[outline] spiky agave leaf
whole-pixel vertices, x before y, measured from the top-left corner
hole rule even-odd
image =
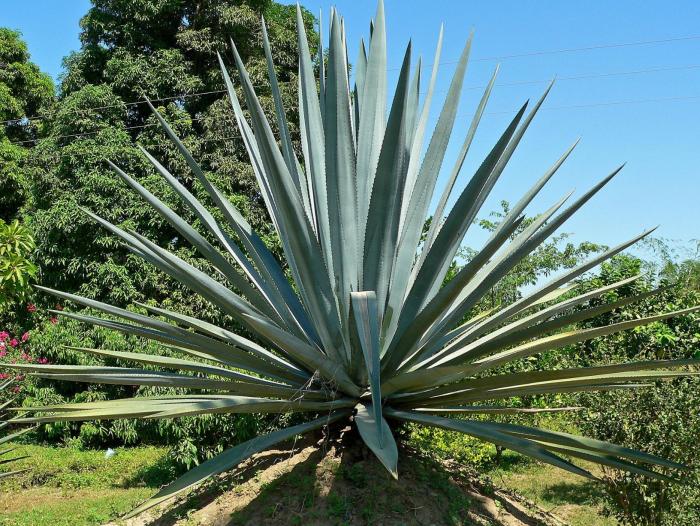
[[[612,248],[499,309],[465,319],[474,306],[525,257],[536,249],[620,171],[619,167],[565,209],[566,195],[522,229],[523,212],[573,151],[572,145],[513,207],[478,254],[443,288],[444,277],[467,232],[549,92],[550,86],[528,113],[524,103],[456,199],[451,211],[446,207],[486,106],[496,73],[487,87],[440,198],[436,217],[419,251],[422,230],[456,120],[471,38],[465,45],[425,153],[421,157],[442,40],[442,29],[426,99],[420,102],[420,66],[411,75],[411,49],[408,45],[387,117],[386,40],[383,5],[380,1],[368,44],[361,43],[354,87],[350,83],[343,21],[334,10],[331,17],[328,61],[316,79],[300,7],[298,11],[300,133],[303,159],[298,159],[291,141],[265,27],[262,31],[280,144],[263,112],[242,60],[232,45],[238,87],[219,56],[228,96],[267,209],[281,240],[293,284],[286,281],[284,269],[236,208],[221,194],[157,110],[153,112],[224,219],[223,224],[147,151],[143,153],[199,220],[208,237],[180,218],[166,204],[113,164],[113,170],[203,255],[218,272],[211,277],[137,233],[118,228],[91,212],[86,213],[120,238],[126,247],[221,309],[256,336],[254,340],[222,327],[152,305],[140,305],[147,315],[51,289],[41,290],[100,312],[103,316],[58,312],[74,319],[160,342],[168,355],[77,349],[97,356],[142,364],[149,368],[17,364],[12,367],[43,377],[74,381],[183,388],[187,394],[33,408],[23,423],[112,418],[165,418],[206,413],[260,413],[301,411],[316,414],[315,420],[244,442],[190,471],[137,509],[137,513],[234,466],[252,454],[289,437],[353,416],[361,438],[396,477],[398,449],[388,421],[407,421],[466,433],[584,476],[593,476],[560,455],[579,458],[665,480],[669,477],[653,468],[684,469],[674,462],[603,442],[523,426],[449,418],[461,414],[533,413],[543,409],[486,405],[488,401],[535,394],[636,388],[661,379],[693,373],[694,360],[650,361],[590,368],[504,373],[498,367],[514,360],[699,309],[688,309],[591,329],[571,329],[576,323],[660,292],[654,291],[593,307],[589,302],[632,281],[626,280],[562,300],[576,278],[646,236],[648,231]]]

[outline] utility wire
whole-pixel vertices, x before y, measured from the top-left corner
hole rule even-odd
[[[608,101],[582,104],[564,105],[548,107],[544,106],[538,111],[552,111],[601,107],[636,104],[658,103],[675,102],[689,102],[700,101],[700,95],[694,96],[686,96],[640,99],[632,99],[613,101]],[[505,114],[512,115],[516,111],[499,111],[497,112],[487,112],[483,115],[498,115]]]
[[[473,61],[496,61],[538,56],[591,51],[596,50],[650,45],[655,45],[694,40],[700,40],[700,35],[689,35],[685,36],[673,37],[662,39],[635,41],[618,43],[596,44],[582,47],[535,51],[506,55],[474,58]],[[446,61],[438,63],[441,65],[454,64],[459,61],[456,60],[452,61]]]
[[[574,81],[623,76],[628,76],[652,73],[700,69],[700,64],[690,64],[679,66],[662,66],[643,69],[616,71],[600,73],[591,73],[567,76],[556,76],[556,81]],[[494,83],[496,87],[518,86],[532,84],[543,84],[551,82],[551,78],[546,79],[534,80],[513,81],[505,83]],[[481,85],[477,86],[468,86],[463,89],[467,90],[486,89],[487,85]]]
[[[147,103],[144,99],[139,101],[123,102],[115,104],[84,108],[79,108],[67,113],[83,113],[91,111],[97,111],[105,109],[134,106]],[[160,102],[172,100],[177,100],[191,97],[225,93],[224,89],[201,92],[187,93],[165,97],[149,99],[152,102]],[[17,122],[32,121],[46,119],[48,115],[38,115],[30,117],[25,117],[3,121],[0,121],[0,124],[9,124]],[[257,85],[253,88],[269,87],[269,85]],[[284,82],[279,83],[284,85]]]
[[[576,81],[600,78],[610,78],[653,73],[679,71],[700,69],[700,64],[690,64],[678,66],[661,66],[642,69],[617,71],[598,73],[590,73],[577,75],[556,77],[556,81]],[[166,97],[149,99],[153,102],[159,102],[184,99],[191,97],[225,93],[225,90],[213,90],[203,92],[187,93]],[[84,113],[112,108],[133,106],[147,103],[143,100],[102,106],[76,109],[69,113]],[[494,84],[498,87],[504,87],[537,84],[543,84],[551,82],[551,78],[547,79],[514,81]],[[0,121],[0,124],[8,124],[16,122],[36,121],[48,118],[48,116],[36,116],[24,118]],[[486,85],[473,85],[462,88],[466,90],[486,89]],[[269,85],[258,85],[254,88],[269,88]],[[436,94],[446,90],[436,90]]]
[[[73,134],[63,135],[55,137],[46,137],[56,140],[70,138],[77,138],[95,135],[104,130],[97,130],[97,131],[77,133]],[[140,129],[160,126],[159,122],[146,124],[129,126],[118,129],[123,131],[136,129]],[[185,119],[170,121],[170,125],[195,121],[199,121],[204,119],[204,117],[194,117]],[[35,138],[29,140],[13,142],[11,144],[19,145],[29,143],[36,142]],[[224,139],[216,139],[220,141]]]
[[[689,35],[662,39],[603,44],[596,44],[583,47],[535,51],[499,56],[474,58],[469,61],[494,61],[546,55],[589,51],[603,49],[618,48],[649,45],[657,45],[683,41],[700,40],[700,35]],[[167,97],[152,99],[153,103],[170,100],[176,100],[184,98],[224,93],[226,90],[213,90],[211,91],[183,94]],[[108,109],[113,107],[130,106],[146,103],[145,101],[134,101],[125,103],[95,107],[88,110]],[[45,116],[37,116],[1,121],[0,124],[10,124],[16,122],[31,121],[43,119]],[[588,78],[632,74],[623,72],[613,72],[611,73],[581,77]],[[699,65],[688,65],[690,66],[671,67],[667,70],[694,69]],[[640,70],[635,73],[644,73],[665,70],[662,68],[652,68],[648,70]],[[457,64],[456,60],[438,62],[439,65]],[[523,81],[522,84],[540,83],[545,81]],[[253,88],[269,87],[269,85],[258,85]],[[466,89],[476,89],[482,86],[474,86]],[[401,68],[388,68],[390,72]],[[433,64],[425,64],[430,67]],[[508,85],[518,85],[514,83]]]
[[[637,104],[687,102],[700,102],[700,95],[694,95],[692,96],[686,96],[640,99],[632,99],[613,101],[606,101],[582,104],[564,105],[549,107],[542,107],[540,111],[554,111],[613,106]],[[91,132],[87,132],[53,137],[54,140],[89,136],[98,134],[101,130]],[[146,128],[160,125],[157,123],[150,123],[148,124],[138,125],[120,128],[122,130],[128,130]],[[214,142],[241,138],[240,135],[229,136],[229,137],[205,139],[201,142]],[[512,115],[516,110],[512,111],[504,111],[488,112],[483,114],[492,116],[505,114]],[[180,121],[173,121],[171,124],[201,120],[204,117],[195,117],[188,119],[184,119]],[[18,145],[35,142],[35,140],[28,140],[10,143]],[[468,115],[458,115],[458,117],[464,117]]]

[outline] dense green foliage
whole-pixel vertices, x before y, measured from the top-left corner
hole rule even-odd
[[[676,458],[691,466],[700,466],[700,453],[695,445],[700,434],[700,382],[696,377],[657,383],[649,389],[573,395],[522,397],[509,401],[508,405],[546,406],[554,403],[586,407],[565,417],[561,414],[513,416],[503,416],[503,420],[534,423],[556,429],[577,429],[593,437],[643,449],[661,456]],[[700,303],[699,261],[696,257],[676,262],[667,247],[660,240],[650,240],[656,250],[651,263],[631,256],[619,256],[602,266],[600,271],[580,282],[580,290],[591,290],[641,274],[643,278],[609,293],[598,303],[618,301],[623,298],[652,291],[657,287],[666,287],[663,292],[644,301],[624,306],[577,325],[582,328],[600,327],[613,323],[645,316],[659,311],[685,308]],[[517,370],[540,370],[544,367],[585,367],[614,364],[622,361],[697,358],[700,354],[700,332],[695,315],[685,315],[571,347],[564,353],[552,353],[534,361],[526,361],[516,365]],[[604,468],[604,477],[607,512],[625,524],[651,526],[679,526],[700,521],[700,480],[697,472],[680,484],[652,480],[642,476]],[[455,433],[415,427],[411,435],[413,442],[427,452],[479,465],[498,465],[498,451],[493,447]],[[517,281],[523,278],[514,274],[510,279]]]
[[[225,97],[214,51],[226,49],[230,37],[248,43],[241,52],[260,86],[261,102],[272,116],[273,110],[260,34],[260,17],[264,15],[275,50],[280,87],[291,114],[296,115],[297,83],[295,9],[268,0],[199,2],[147,0],[136,2],[96,0],[81,22],[81,49],[67,57],[55,105],[51,80],[28,61],[26,46],[16,33],[4,29],[0,36],[0,62],[9,64],[0,77],[2,120],[39,115],[35,121],[13,121],[2,135],[0,173],[0,217],[14,217],[21,213],[36,238],[37,252],[28,260],[33,244],[30,238],[11,252],[3,251],[14,227],[29,236],[22,225],[0,226],[0,298],[5,305],[1,329],[18,335],[31,331],[30,354],[55,363],[78,364],[96,363],[94,358],[60,348],[60,344],[110,345],[117,350],[162,352],[133,338],[112,335],[71,322],[51,323],[45,309],[56,305],[39,296],[28,297],[28,285],[39,268],[41,283],[124,305],[141,300],[228,325],[233,322],[195,294],[133,255],[78,210],[79,205],[98,212],[114,223],[136,229],[198,267],[211,272],[211,266],[119,180],[106,164],[107,158],[118,163],[190,221],[193,216],[147,162],[137,145],[148,149],[199,198],[205,196],[171,143],[167,140],[144,102],[144,95],[154,100],[200,160],[208,175],[250,221],[273,251],[279,254],[279,244],[256,189],[252,172]],[[109,422],[48,426],[39,435],[44,440],[76,441],[95,447],[142,442],[172,444],[176,459],[189,466],[251,436],[261,427],[276,425],[263,418],[248,416],[233,419],[221,416],[208,416],[159,422]],[[132,394],[128,389],[106,386],[65,385],[41,380],[25,382],[27,401],[82,401]],[[318,42],[311,14],[303,12],[312,47]],[[29,301],[37,303],[36,315],[25,310]],[[30,141],[20,145],[9,145],[9,141]],[[292,128],[294,141],[299,132]]]
[[[581,395],[577,401],[590,408],[589,412],[581,413],[575,424],[584,431],[598,438],[641,448],[652,453],[678,459],[691,466],[700,466],[700,452],[696,446],[700,432],[700,380],[696,377],[663,382],[651,389],[624,392]],[[646,526],[679,526],[698,523],[700,519],[700,472],[696,472],[681,484],[650,480],[634,474],[611,471],[604,473],[610,512],[626,524]],[[629,360],[680,359],[700,356],[700,329],[694,316],[682,316],[581,345],[571,356],[580,365],[597,365]],[[630,289],[617,291],[622,296],[648,290],[656,286],[669,287],[664,293],[641,303],[635,303],[588,323],[594,325],[643,316],[658,309],[679,308],[700,303],[700,290],[697,279],[698,259],[675,263],[667,260],[658,268],[652,269]],[[639,273],[646,266],[636,258],[620,258],[603,268],[599,276],[589,281],[588,285],[593,287]]]
[[[145,146],[198,197],[204,197],[170,141],[165,138],[143,100],[149,96],[162,110],[212,180],[236,204],[271,246],[276,243],[254,182],[254,178],[229,106],[225,101],[215,53],[226,48],[231,37],[244,44],[240,51],[262,93],[261,100],[268,112],[273,112],[260,38],[260,16],[265,16],[274,50],[283,97],[292,115],[296,115],[296,44],[293,6],[282,6],[270,0],[216,1],[203,3],[192,0],[162,1],[96,0],[81,21],[81,50],[66,58],[57,106],[44,122],[43,137],[28,161],[34,204],[31,216],[38,247],[36,258],[43,272],[43,284],[122,304],[148,298],[164,306],[176,304],[184,312],[215,320],[219,315],[208,306],[131,255],[76,208],[81,205],[99,213],[113,223],[137,229],[157,243],[168,246],[186,260],[205,265],[167,223],[143,206],[139,197],[128,191],[107,167],[107,158],[120,165],[148,188],[156,192],[188,220],[194,217],[177,203],[136,146]],[[304,14],[312,46],[317,44],[312,16]]]
[[[278,425],[256,415],[243,415],[233,418],[226,415],[204,415],[206,416],[154,421],[132,420],[55,423],[42,426],[35,435],[39,442],[72,444],[80,447],[99,448],[153,444],[172,446],[171,457],[181,465],[190,467],[204,459],[210,458],[229,446],[251,438],[264,430]],[[66,349],[65,346],[107,348],[125,352],[162,352],[158,345],[97,327],[87,327],[73,320],[52,318],[38,321],[27,342],[15,357],[21,363],[27,362],[19,356],[25,353],[33,363],[57,363],[69,365],[95,365],[104,362],[98,358]],[[29,378],[23,382],[23,404],[52,404],[70,402],[83,402],[137,396],[173,394],[174,390],[165,388],[75,384]],[[109,365],[125,366],[128,362],[108,360]]]
[[[15,311],[20,308],[18,304],[29,297],[31,292],[31,284],[37,273],[37,268],[31,259],[35,246],[33,237],[26,227],[21,224],[17,219],[8,224],[0,219],[0,320],[12,318]]]
[[[575,267],[594,254],[602,251],[605,247],[589,242],[574,243],[569,233],[559,233],[522,259],[468,314],[463,321],[523,298],[523,289],[535,285],[550,276]],[[450,458],[476,466],[498,463],[502,448],[463,434],[441,429],[417,426],[410,426],[410,442],[427,454],[437,455],[442,458]],[[570,426],[562,418],[560,413],[534,413],[517,415],[488,415],[488,418],[507,422],[556,428]],[[496,369],[493,374],[517,371],[521,372],[560,367],[558,353],[554,352],[537,359],[532,358],[509,364],[503,368]],[[542,409],[548,406],[565,404],[566,400],[560,395],[519,396],[508,400],[497,400],[492,403],[506,407],[536,407]],[[478,221],[479,227],[488,232],[493,232],[510,208],[509,202],[502,201],[500,210],[494,211]],[[465,263],[478,254],[478,250],[466,246],[461,252],[445,282],[449,282]],[[528,227],[536,218],[526,217],[513,237]]]
[[[37,275],[37,268],[31,259],[35,244],[31,233],[21,220],[31,195],[31,181],[27,174],[25,163],[31,147],[44,127],[40,117],[52,108],[54,92],[53,84],[49,76],[41,72],[35,63],[31,62],[27,47],[19,32],[0,27],[0,330],[5,331],[22,318],[23,310],[21,303],[29,297],[31,280]]]
[[[581,406],[587,409],[565,415],[560,413],[501,417],[505,421],[535,424],[555,429],[577,429],[592,437],[642,449],[661,456],[678,459],[690,466],[700,466],[700,453],[696,447],[700,429],[700,381],[696,378],[685,378],[659,383],[647,389],[571,395],[550,395],[516,398],[507,402],[509,406],[545,406],[555,404]],[[651,245],[660,249],[649,262],[630,256],[619,256],[602,266],[600,271],[580,282],[580,290],[590,290],[641,274],[643,278],[607,294],[600,304],[648,292],[657,287],[665,287],[664,292],[637,303],[626,305],[580,324],[581,328],[601,327],[613,323],[645,316],[658,311],[685,308],[700,303],[699,259],[693,258],[675,262],[660,240],[652,240]],[[525,361],[515,365],[517,370],[541,370],[545,367],[586,367],[615,364],[622,361],[696,358],[700,357],[700,332],[695,315],[685,315],[571,347],[564,353],[551,353],[535,361]],[[620,471],[603,468],[607,512],[623,524],[651,526],[681,526],[700,522],[700,480],[698,471],[678,485]],[[416,427],[411,429],[411,442],[426,452],[478,465],[499,465],[498,449],[472,438],[451,432]]]

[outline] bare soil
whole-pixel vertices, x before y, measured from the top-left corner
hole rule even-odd
[[[223,477],[190,494],[138,518],[116,524],[123,526],[257,526],[261,525],[280,526],[294,525],[315,526],[397,526],[420,525],[432,526],[483,525],[506,526],[561,526],[565,524],[562,520],[520,497],[483,481],[472,472],[454,463],[441,463],[408,450],[400,451],[399,480],[395,481],[365,447],[345,447],[342,438],[334,441],[308,441],[288,444],[289,448],[267,451],[255,456],[240,467],[235,474]]]

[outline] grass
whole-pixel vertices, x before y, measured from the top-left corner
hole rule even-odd
[[[601,485],[563,470],[531,461],[519,455],[505,451],[500,465],[488,467],[485,472],[495,486],[512,490],[564,520],[572,526],[615,526],[619,523],[613,518],[603,516],[603,489]],[[600,469],[594,464],[578,462],[585,468],[594,473]]]
[[[372,462],[340,463],[320,457],[296,466],[278,478],[252,477],[254,490],[240,485],[241,479],[227,487],[229,498],[247,501],[248,505],[231,509],[230,524],[255,524],[262,520],[290,524],[349,524],[350,516],[364,524],[375,524],[377,517],[400,517],[409,512],[409,504],[427,498],[439,512],[444,523],[456,525],[471,524],[465,517],[465,511],[475,507],[469,496],[446,474],[429,462],[404,463],[401,482],[395,483]],[[0,526],[77,526],[102,524],[116,519],[178,474],[164,448],[144,447],[117,449],[115,455],[108,459],[103,451],[82,450],[74,448],[15,444],[14,456],[28,456],[12,464],[12,469],[25,469],[29,471],[9,479],[0,480]],[[512,490],[562,518],[573,526],[591,525],[614,526],[616,521],[602,516],[601,489],[594,484],[555,468],[538,464],[506,451],[498,467],[482,468],[495,486]],[[185,507],[195,509],[200,503],[191,502]]]
[[[167,449],[151,447],[117,449],[115,455],[108,459],[103,451],[86,451],[68,447],[52,447],[33,445],[14,444],[14,457],[28,456],[11,464],[11,469],[26,469],[27,471],[16,476],[0,480],[0,523],[4,526],[59,526],[99,525],[114,519],[131,509],[140,501],[148,497],[160,486],[175,476],[175,467],[167,460]]]
[[[410,443],[424,453],[446,459],[454,459],[464,465],[476,467],[478,472],[488,476],[495,486],[511,490],[561,518],[572,526],[614,526],[618,524],[616,519],[603,516],[603,486],[552,466],[542,464],[506,450],[502,455],[500,461],[496,461],[496,449],[494,445],[485,443],[475,438],[459,433],[427,427],[410,426]],[[555,430],[570,432],[577,432],[568,421],[556,415],[546,415],[537,421],[538,426]],[[582,462],[581,465],[593,473],[599,473],[599,467],[594,464]]]

